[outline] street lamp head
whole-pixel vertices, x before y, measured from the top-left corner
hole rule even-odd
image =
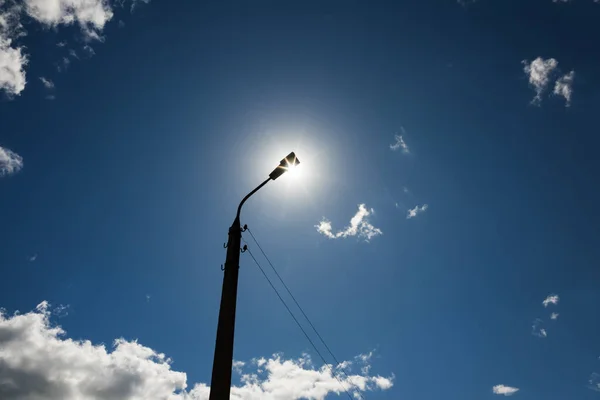
[[[288,170],[300,164],[299,160],[296,156],[294,152],[292,152],[280,161],[279,166],[272,171],[269,176],[271,180],[275,180]]]

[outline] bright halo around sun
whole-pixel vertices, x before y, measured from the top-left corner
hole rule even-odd
[[[250,187],[249,182],[261,182],[290,152],[294,152],[300,164],[292,166],[290,162],[285,166],[286,171],[274,181],[261,193],[263,204],[267,204],[274,209],[282,209],[286,212],[303,212],[309,209],[307,205],[313,204],[319,196],[326,192],[322,190],[330,186],[329,181],[334,179],[335,175],[327,171],[334,171],[338,164],[333,147],[329,142],[328,135],[322,134],[319,130],[300,127],[296,128],[284,128],[276,126],[248,137],[239,145],[244,147],[244,155],[248,161],[242,184]]]

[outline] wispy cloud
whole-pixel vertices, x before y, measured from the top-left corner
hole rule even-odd
[[[50,80],[44,77],[39,77],[40,81],[41,81],[45,88],[50,90],[55,88],[55,84]]]
[[[404,129],[405,128],[401,128],[402,135],[396,134],[394,136],[394,143],[390,144],[389,146],[392,151],[396,151],[400,149],[401,149],[403,153],[409,153],[410,151],[409,147],[408,146],[402,136],[406,133]]]
[[[23,160],[21,156],[17,154],[6,148],[0,147],[0,177],[7,176],[15,173],[22,169],[23,165]]]
[[[575,75],[575,71],[573,69],[572,71],[559,78],[555,83],[554,90],[553,89],[554,94],[561,96],[565,99],[567,108],[571,105],[571,100],[573,92],[573,83]]]
[[[31,262],[35,262],[36,261],[38,256],[37,253],[29,257],[28,256],[28,260]]]
[[[411,219],[416,217],[420,214],[424,212],[428,209],[428,205],[426,204],[421,205],[423,206],[416,206],[412,209],[409,209],[407,212],[407,219]]]
[[[559,313],[557,313],[553,312],[550,317],[552,321],[553,320],[557,320],[559,316]]]
[[[132,2],[130,10],[132,13],[138,6],[138,5],[143,3],[146,4],[147,4],[151,1],[149,0],[132,0]]]
[[[325,218],[322,219],[316,227],[318,232],[331,239],[344,238],[352,236],[356,236],[362,238],[366,241],[369,241],[373,238],[382,234],[382,231],[378,228],[374,227],[369,221],[369,217],[374,213],[374,209],[368,209],[365,204],[359,204],[357,213],[352,218],[349,225],[344,230],[334,233],[331,222]]]
[[[592,373],[588,382],[589,383],[588,388],[592,390],[600,392],[600,374],[593,372],[595,373]]]
[[[558,62],[555,58],[543,59],[542,57],[538,57],[531,62],[524,60],[522,62],[524,66],[523,70],[528,76],[529,82],[534,89],[536,94],[531,104],[539,105],[541,103],[542,97],[546,90],[551,80],[552,75],[558,66]]]
[[[502,384],[498,385],[497,385],[492,388],[493,393],[499,395],[510,396],[514,394],[520,390],[519,388],[507,386]]]
[[[357,362],[357,363],[361,365],[361,372],[364,374],[369,374],[371,367],[371,360],[373,356],[374,352],[370,351],[371,352],[360,354],[354,358]]]
[[[90,57],[94,56],[96,54],[95,51],[90,45],[87,44],[83,46],[83,51]]]
[[[70,305],[66,305],[60,304],[58,306],[54,307],[53,311],[52,309],[52,314],[60,318],[62,318],[68,316],[68,312],[70,307]]]
[[[546,307],[551,304],[553,305],[557,305],[558,304],[560,300],[559,296],[555,294],[551,294],[546,297],[547,298],[543,300],[542,304]]]
[[[245,362],[237,360],[233,360],[232,365],[232,369],[238,373],[238,374],[242,374],[242,368],[245,366]]]
[[[2,400],[32,399],[48,400],[52,399],[71,400],[89,399],[104,400],[168,399],[173,400],[197,400],[208,399],[210,387],[204,383],[188,384],[186,373],[172,370],[172,361],[165,355],[134,340],[116,339],[111,346],[95,345],[88,340],[70,340],[62,328],[51,323],[52,314],[48,302],[43,302],[32,312],[8,315],[0,309],[0,329],[3,338],[0,359],[3,381],[15,383],[18,390],[3,390]],[[349,361],[345,374],[338,368],[327,365],[315,368],[310,356],[304,355],[298,358],[285,358],[280,353],[269,357],[262,357],[247,363],[235,361],[234,368],[243,368],[239,385],[232,386],[231,399],[323,399],[333,395],[343,394],[343,388],[355,388],[354,392],[363,394],[367,392],[388,390],[393,387],[394,375],[365,374],[360,371],[352,372]],[[36,351],[22,351],[32,348]]]
[[[151,299],[151,295],[147,294],[146,293],[145,299],[146,297],[146,302],[149,303]]]
[[[547,336],[547,331],[543,327],[544,323],[542,319],[537,318],[533,321],[532,328],[532,335],[541,338],[546,338]]]

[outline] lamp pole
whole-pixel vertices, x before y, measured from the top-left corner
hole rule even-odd
[[[290,166],[295,166],[300,163],[293,152],[281,160],[279,166],[270,174],[268,178],[243,198],[238,207],[236,216],[229,230],[223,280],[213,364],[209,400],[229,400],[231,383],[234,341],[234,337],[240,253],[242,231],[240,221],[240,215],[243,204],[255,193],[270,181],[276,179],[288,170]]]

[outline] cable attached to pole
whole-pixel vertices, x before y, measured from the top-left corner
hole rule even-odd
[[[246,225],[245,228],[249,233],[271,268],[294,302],[321,342],[337,365],[341,364],[316,328],[299,303],[270,260],[260,245],[250,229]],[[341,371],[353,388],[353,393],[357,394],[360,399],[364,400],[360,388],[354,384],[350,378],[342,368]],[[312,341],[301,326],[286,304],[284,304],[298,325],[317,352],[325,364],[328,365],[324,358],[321,355]],[[273,284],[259,265],[264,276],[269,282],[280,298],[283,301]],[[258,264],[257,260],[252,256],[255,261]]]
[[[272,282],[269,278],[260,264],[256,259],[250,249],[248,247],[247,251],[250,255],[260,270],[267,281],[275,292],[279,299],[285,307],[288,312],[302,332],[313,348],[323,362],[328,368],[333,376],[339,383],[343,390],[348,396],[348,398],[352,400],[353,398],[349,391],[345,387],[339,377],[334,373],[333,369],[327,362],[310,337],[306,332],[297,319]]]

